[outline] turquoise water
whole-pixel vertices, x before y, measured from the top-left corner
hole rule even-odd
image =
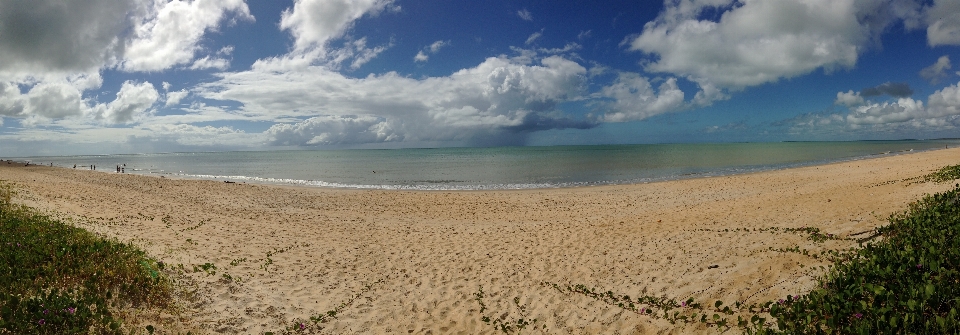
[[[462,148],[371,150],[230,152],[41,157],[15,158],[38,164],[83,168],[95,163],[98,171],[113,172],[116,165],[125,164],[127,173],[176,177],[326,187],[378,189],[456,190],[546,188],[635,183],[744,173],[931,150],[960,145],[960,140],[933,140],[925,141],[801,142],[759,143],[609,145],[593,146]]]

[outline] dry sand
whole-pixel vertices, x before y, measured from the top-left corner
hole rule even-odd
[[[809,291],[827,263],[796,253],[772,251],[768,249],[798,247],[815,251],[856,246],[855,241],[812,242],[805,234],[751,230],[774,227],[787,228],[814,227],[841,237],[885,224],[886,217],[926,194],[945,191],[953,185],[904,181],[959,162],[960,148],[743,175],[630,185],[541,190],[426,192],[299,188],[163,178],[47,167],[0,164],[0,179],[15,182],[23,203],[82,219],[75,222],[90,230],[136,244],[167,264],[183,264],[187,269],[210,262],[217,267],[214,276],[203,272],[186,274],[197,292],[184,311],[196,328],[212,333],[252,334],[274,331],[339,308],[339,313],[321,326],[320,333],[476,334],[501,332],[481,320],[482,315],[509,322],[536,319],[523,333],[595,334],[716,333],[720,330],[700,324],[676,325],[552,287],[581,284],[620,295],[651,295],[711,302],[717,299],[755,303]],[[476,295],[482,286],[486,310],[481,314]]]

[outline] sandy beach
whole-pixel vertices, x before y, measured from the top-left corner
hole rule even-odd
[[[20,192],[17,201],[70,218],[88,230],[136,244],[168,265],[181,264],[187,269],[209,263],[216,267],[186,275],[198,290],[184,311],[192,327],[212,333],[245,334],[282,331],[287,326],[338,311],[312,332],[339,334],[500,334],[483,317],[510,322],[535,320],[522,333],[567,334],[646,334],[719,333],[721,329],[700,324],[676,325],[551,286],[581,285],[622,295],[755,303],[810,291],[827,262],[797,253],[770,250],[797,247],[814,251],[855,247],[852,241],[813,242],[805,234],[785,232],[784,228],[814,227],[832,235],[847,236],[886,224],[886,218],[926,194],[945,191],[954,185],[916,182],[916,178],[960,161],[960,148],[742,175],[641,184],[540,190],[431,192],[321,189],[174,179],[73,169],[0,163],[0,179],[12,182]],[[482,288],[485,311],[476,297]]]

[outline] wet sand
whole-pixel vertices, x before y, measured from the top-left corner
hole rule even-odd
[[[809,291],[827,263],[801,254],[769,250],[798,247],[815,251],[853,247],[854,241],[812,242],[807,235],[768,229],[816,227],[824,233],[846,236],[886,224],[886,217],[927,194],[949,190],[952,185],[908,181],[944,166],[960,163],[960,148],[919,153],[742,175],[641,184],[542,190],[430,192],[320,189],[173,179],[106,172],[0,163],[0,179],[13,182],[19,190],[18,201],[76,219],[78,226],[137,245],[167,264],[183,264],[187,269],[210,262],[217,273],[187,273],[197,296],[184,304],[192,327],[210,332],[245,334],[277,331],[333,310],[338,312],[310,331],[337,334],[392,333],[396,334],[501,333],[481,317],[508,322],[537,319],[523,333],[586,334],[719,333],[718,329],[700,324],[676,325],[554,287],[581,284],[599,291],[634,296],[665,296],[679,300],[760,302]],[[486,310],[481,314],[477,294],[482,286]]]

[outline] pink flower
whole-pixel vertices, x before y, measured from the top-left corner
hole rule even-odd
[[[853,315],[855,316],[854,317],[858,319],[862,319],[863,315],[861,313],[857,313]]]
[[[45,320],[44,319],[40,319],[38,322],[39,325],[43,325],[45,324]]]
[[[683,307],[686,307],[687,305],[687,304],[685,301],[681,303],[682,308]]]

